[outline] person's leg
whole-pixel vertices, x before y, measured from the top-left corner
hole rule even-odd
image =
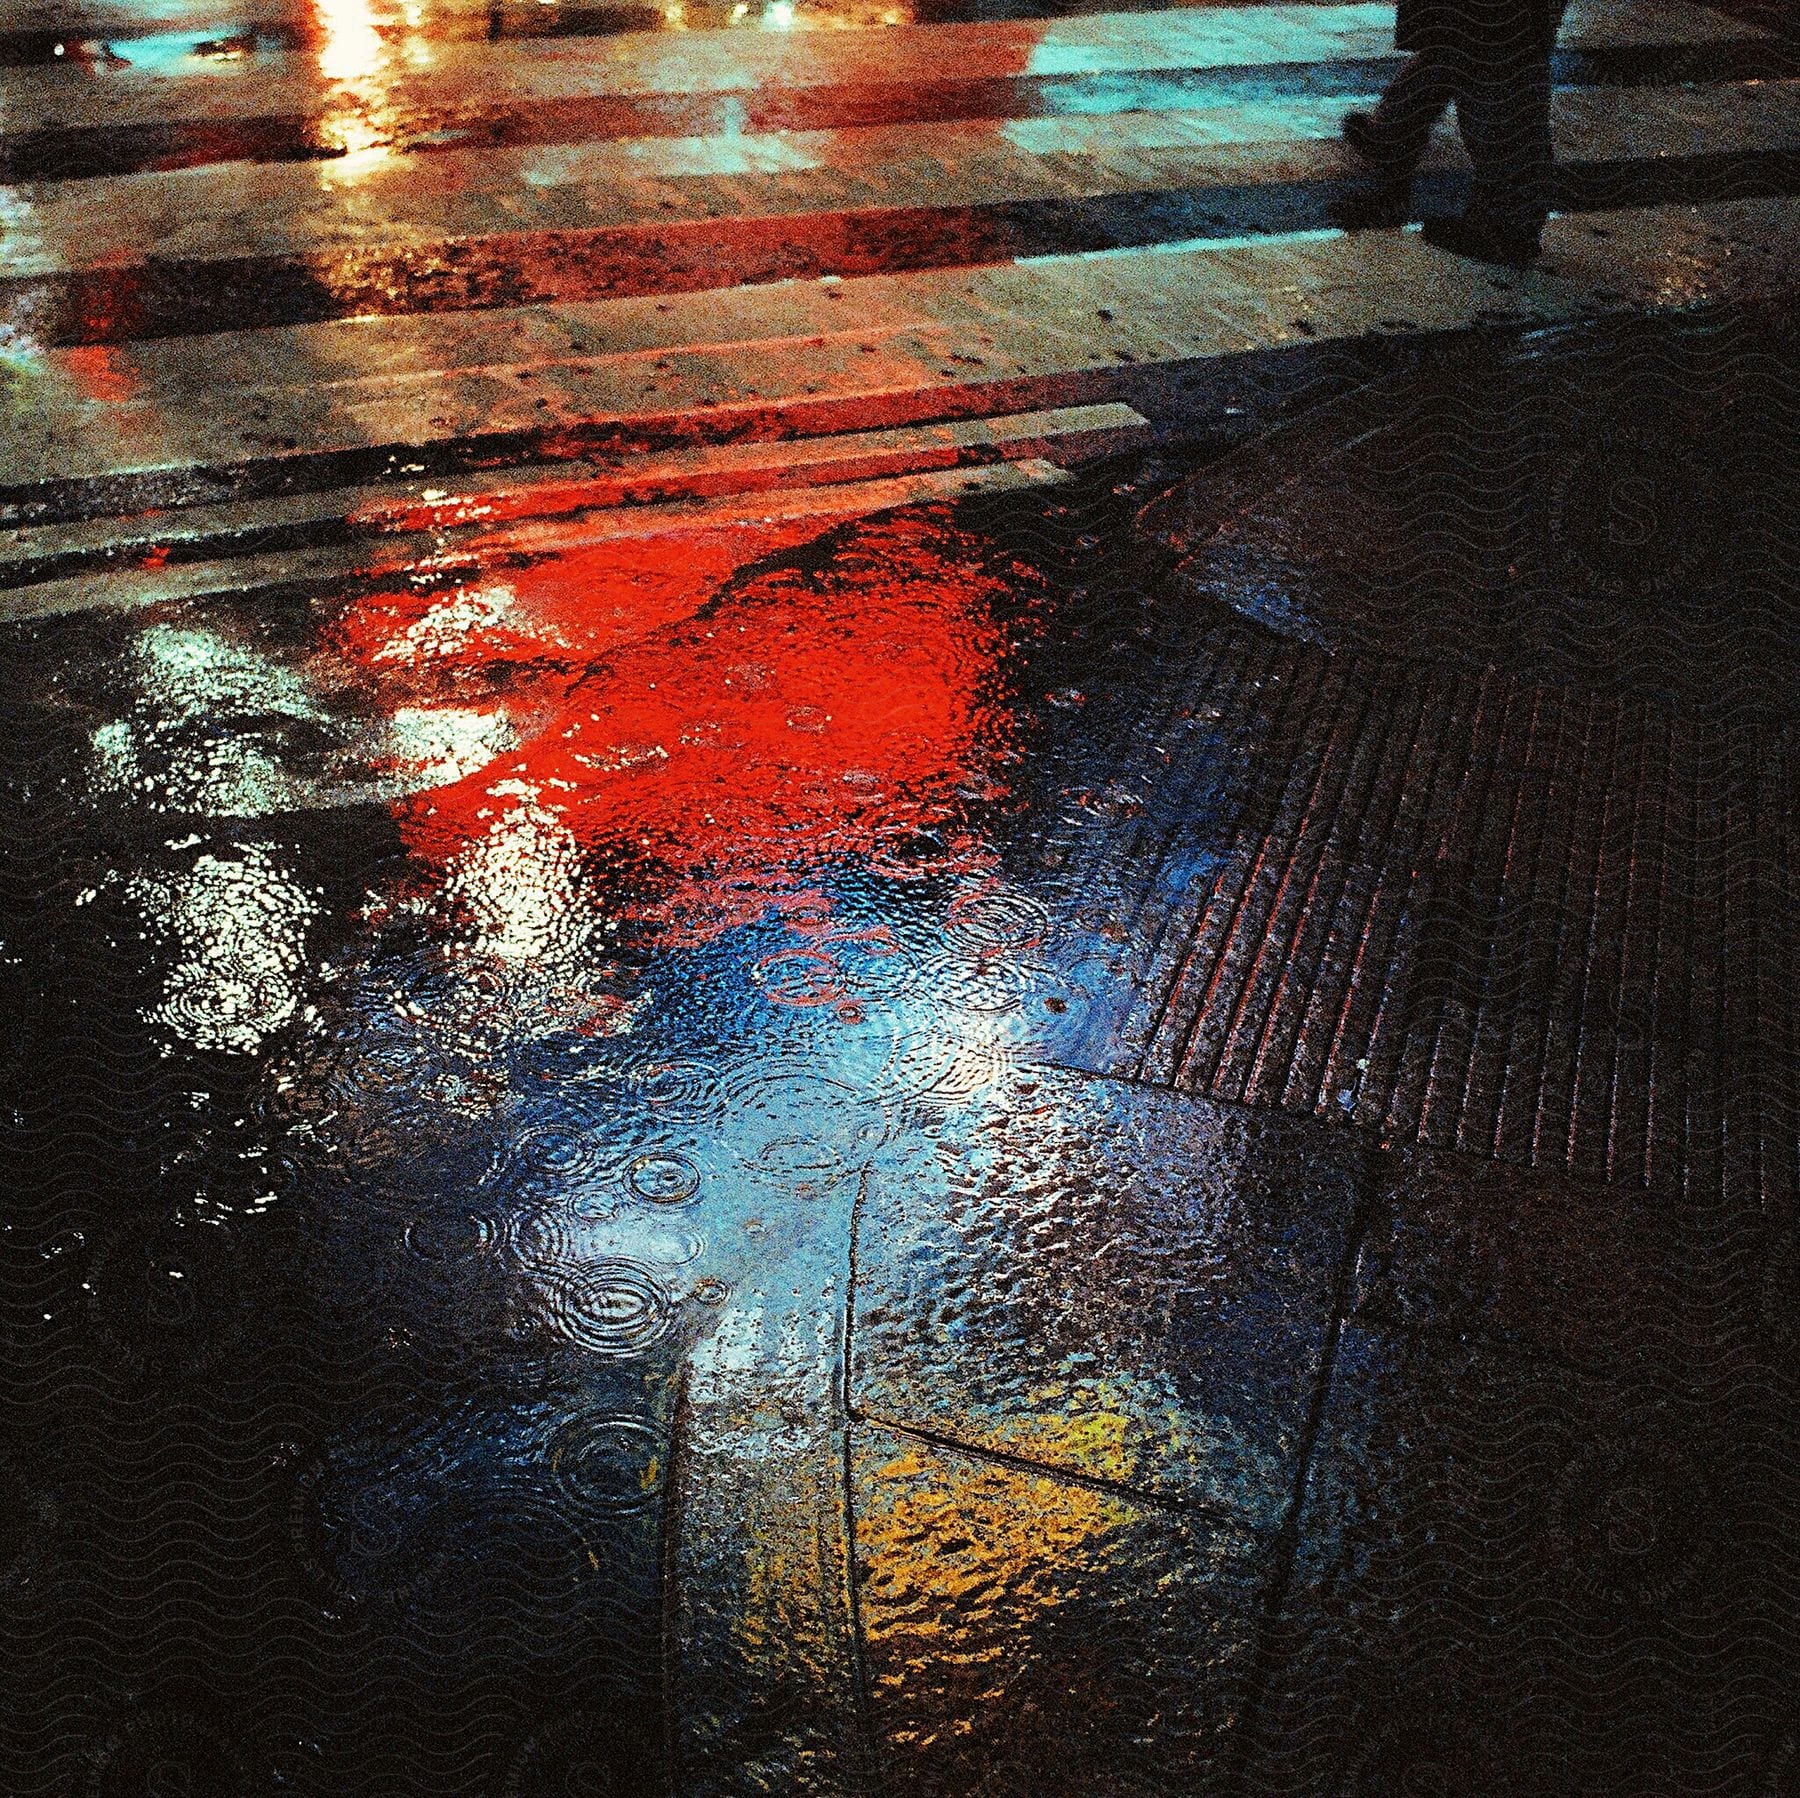
[[[1345,142],[1368,166],[1374,178],[1331,201],[1326,210],[1331,222],[1346,230],[1398,226],[1408,214],[1411,183],[1433,128],[1454,97],[1456,86],[1451,62],[1437,51],[1416,52],[1389,83],[1373,111],[1352,111],[1345,116],[1342,129]]]
[[[1547,48],[1524,45],[1471,67],[1457,87],[1458,126],[1474,167],[1474,182],[1466,217],[1490,225],[1498,234],[1535,239],[1549,214],[1553,175],[1550,123],[1551,82]]]
[[[1453,99],[1456,89],[1452,60],[1437,51],[1416,52],[1386,86],[1375,109],[1369,113],[1352,113],[1346,121],[1346,136],[1356,150],[1386,173],[1411,175],[1423,155],[1432,130]]]

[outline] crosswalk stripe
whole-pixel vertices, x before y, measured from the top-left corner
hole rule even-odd
[[[413,531],[382,540],[377,556],[365,540],[226,560],[88,574],[0,590],[0,620],[15,622],[100,610],[130,610],[181,600],[326,586],[427,572],[439,581],[491,571],[601,542],[696,534],[797,518],[824,523],[925,503],[1055,485],[1068,477],[1063,469],[1048,460],[1028,457],[985,465],[729,495],[652,507],[635,505],[582,513],[578,520],[539,520],[505,530]]]
[[[38,359],[45,382],[0,454],[0,518],[56,517],[180,500],[232,483],[330,480],[373,458],[434,473],[463,456],[594,451],[660,441],[846,429],[1118,398],[1133,368],[1281,352],[1353,337],[1466,330],[1491,322],[1542,323],[1635,311],[1662,312],[1792,287],[1800,260],[1800,201],[1786,198],[1641,209],[1552,220],[1542,268],[1516,277],[1433,251],[1414,232],[1314,233],[1044,258],[997,267],[440,318],[385,319],[164,341],[113,359],[125,398],[81,398],[93,359],[67,351]]]
[[[308,492],[271,499],[98,519],[86,525],[26,528],[0,536],[0,588],[16,588],[82,572],[219,560],[270,548],[311,549],[405,533],[487,530],[524,521],[822,485],[838,486],[1010,461],[1107,455],[1145,438],[1148,421],[1124,404],[1109,404],[776,442],[710,445],[604,462],[566,462],[424,482],[415,479]]]
[[[843,130],[879,124],[1070,117],[1276,103],[1294,98],[1358,95],[1384,84],[1402,59],[1386,54],[1317,62],[1092,74],[918,77],[901,84],[837,83],[704,94],[595,94],[519,102],[503,96],[416,109],[345,107],[280,114],[158,119],[0,131],[0,183],[63,181],[240,163],[325,162],[359,175],[388,160],[458,152],[634,139],[735,138],[778,131]],[[1695,44],[1565,45],[1553,55],[1554,79],[1565,87],[1772,81],[1794,73],[1795,57],[1777,41],[1758,38]]]
[[[458,152],[438,159],[429,184],[402,161],[344,179],[305,165],[188,170],[37,188],[0,249],[0,275],[19,277],[101,268],[122,273],[145,263],[198,265],[243,257],[368,252],[377,247],[439,247],[550,230],[563,232],[897,207],[947,208],[982,203],[1246,182],[1265,185],[1332,177],[1353,166],[1334,142],[1350,97],[1183,111],[1038,118],[1003,124],[911,124],[822,132],[633,141],[544,149]],[[1696,88],[1559,92],[1554,103],[1559,152],[1576,162],[1788,149],[1800,144],[1800,79]],[[1434,166],[1467,165],[1447,127],[1434,141]]]
[[[482,100],[500,87],[515,100],[548,100],[603,95],[741,94],[830,83],[893,87],[941,76],[948,62],[962,79],[1276,64],[1386,54],[1391,48],[1392,10],[1376,4],[1257,7],[1270,17],[1253,31],[1232,26],[1247,9],[1211,7],[1188,13],[1094,15],[1055,25],[951,24],[830,35],[648,34],[610,39],[457,46],[434,53],[427,69],[411,69],[398,57],[353,80],[322,80],[316,60],[297,54],[226,65],[202,75],[134,78],[128,69],[96,78],[57,68],[8,71],[3,79],[9,129],[189,116],[215,119],[312,108],[322,88],[368,108],[425,109]],[[1710,15],[1697,10],[1676,41],[1708,41],[1716,36]],[[1642,11],[1651,0],[1624,0]]]
[[[0,73],[0,163],[34,135],[221,130],[345,126],[337,162],[216,162],[117,176],[77,163],[69,178],[0,189],[0,516],[27,534],[0,550],[0,584],[77,579],[143,538],[118,515],[151,506],[186,508],[177,562],[227,552],[217,508],[285,506],[295,555],[341,550],[318,534],[357,530],[350,490],[420,479],[482,499],[497,483],[474,469],[662,454],[642,494],[669,504],[728,489],[924,478],[932,459],[1029,461],[1000,427],[923,450],[920,429],[1047,409],[1140,402],[1157,373],[1300,355],[1330,343],[1693,307],[1793,286],[1800,163],[1800,78],[1670,83],[1659,65],[1637,87],[1564,87],[1555,98],[1561,181],[1546,263],[1522,278],[1445,257],[1411,233],[1344,235],[1318,227],[1355,168],[1334,135],[1344,109],[1392,64],[1390,7],[1332,3],[1186,8],[828,33],[662,33],[431,47],[425,59],[383,40],[358,68],[296,49],[207,73],[27,68]],[[1564,36],[1575,58],[1690,51],[1765,54],[1768,35],[1688,0],[1576,0]],[[559,131],[613,105],[657,128],[528,146],[449,141],[509,108],[551,116]],[[1428,208],[1452,199],[1464,159],[1442,133],[1420,184]],[[851,119],[830,129],[793,128],[822,95]],[[605,484],[591,469],[561,482],[593,514]],[[943,117],[945,75],[990,115]],[[428,164],[382,146],[442,136]],[[773,454],[722,444],[810,438]],[[673,131],[694,106],[712,109],[700,131]]]
[[[10,54],[18,65],[56,63],[59,44],[64,55],[101,61],[109,71],[170,74],[218,63],[305,49],[307,34],[290,12],[195,4],[152,7],[18,5],[0,5],[0,59]],[[430,31],[434,43],[518,41],[522,39],[608,37],[667,28],[670,0],[598,0],[594,5],[571,0],[432,0]],[[1123,9],[1092,0],[1008,0],[1010,21],[1059,18]],[[761,24],[733,18],[734,0],[680,0],[680,24],[687,31],[722,26],[756,30]],[[834,8],[817,17],[801,6],[790,15],[786,30],[844,30],[849,22]],[[406,32],[404,10],[371,8],[374,29],[390,39]],[[1161,7],[1156,0],[1140,0],[1127,10],[1177,10],[1189,0]]]
[[[993,263],[1059,250],[1129,247],[1172,235],[1203,236],[1322,223],[1326,198],[1355,169],[1339,145],[1319,140],[1336,109],[1315,107],[1295,118],[1124,120],[1112,144],[1091,133],[1092,152],[1045,153],[964,133],[882,131],[875,146],[764,139],[743,160],[776,171],[727,181],[643,182],[635,192],[565,157],[566,187],[503,168],[458,211],[386,191],[321,198],[317,183],[269,169],[248,197],[249,220],[237,241],[204,199],[225,200],[218,187],[166,177],[143,203],[113,206],[114,228],[83,231],[92,209],[81,189],[41,206],[11,256],[0,256],[0,318],[27,342],[89,344],[380,314],[451,311],[723,288],[800,278]],[[1791,151],[1800,143],[1800,81],[1672,98],[1653,91],[1618,111],[1564,105],[1559,203],[1567,210],[1786,191],[1797,179]],[[1447,171],[1460,160],[1443,139],[1428,171]],[[435,233],[504,218],[511,228]],[[130,182],[124,196],[134,202],[147,182]],[[78,244],[86,266],[68,268]]]
[[[382,114],[437,114],[486,103],[498,90],[517,103],[604,96],[743,94],[827,84],[893,89],[941,78],[948,66],[962,79],[1130,74],[1380,58],[1392,52],[1393,10],[1380,4],[1273,5],[1090,15],[1051,23],[949,24],[834,33],[648,33],[601,40],[559,39],[432,48],[426,68],[414,68],[402,51],[370,55],[368,71],[334,76],[328,61],[294,54],[221,65],[205,75],[162,76],[36,68],[3,71],[0,86],[7,134],[185,118],[217,123],[245,117],[311,113],[324,104],[361,128],[379,130]],[[1575,0],[1564,23],[1563,43],[1589,47],[1728,43],[1759,38],[1758,29],[1684,0]]]

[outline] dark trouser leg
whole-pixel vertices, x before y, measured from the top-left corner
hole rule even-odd
[[[1384,160],[1389,160],[1396,172],[1411,172],[1421,159],[1433,128],[1456,94],[1453,64],[1444,54],[1428,51],[1414,54],[1389,83],[1373,113],[1374,130],[1383,147]]]
[[[1459,128],[1475,170],[1469,213],[1508,231],[1540,231],[1550,207],[1553,170],[1550,128],[1550,74],[1547,50],[1508,53],[1466,70],[1457,84],[1456,100]]]

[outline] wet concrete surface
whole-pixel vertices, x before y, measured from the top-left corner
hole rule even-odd
[[[221,255],[51,276],[0,279],[0,303],[38,342],[54,347],[116,345],[165,337],[377,316],[452,313],[914,270],[973,267],[1158,244],[1321,229],[1353,183],[1303,180],[1140,191],[1095,199],[1035,198],[911,206],[872,204],[770,219],[670,218],[675,202],[660,200],[660,213],[614,225],[511,233],[503,242],[414,247],[371,244],[307,254]],[[1660,200],[1699,203],[1783,194],[1794,185],[1800,164],[1786,153],[1703,153],[1689,157],[1654,155],[1622,163],[1563,162],[1554,198],[1560,214],[1606,212]],[[1452,209],[1460,183],[1442,178],[1419,184],[1421,215]]]
[[[1052,490],[827,524],[796,518],[515,560],[485,579],[386,579],[12,625],[5,634],[9,1203],[4,1235],[6,1783],[8,1792],[622,1793],[1787,1792],[1796,1774],[1795,1136],[1791,350],[1761,319],[1427,355],[1226,452],[1133,451]],[[1339,1092],[1337,1068],[1365,1013],[1395,1097]],[[1611,485],[1598,473],[1631,406],[1644,451]],[[1697,464],[1740,509],[1695,516]]]
[[[723,132],[839,130],[906,122],[1105,115],[1122,111],[1279,102],[1299,96],[1364,95],[1398,69],[1398,57],[1369,56],[1235,69],[961,76],[933,72],[903,86],[869,80],[726,93],[624,94],[564,97],[525,106],[498,95],[481,104],[446,102],[401,109],[386,104],[360,134],[372,140],[365,146],[420,154],[596,140],[699,136]],[[50,125],[0,134],[0,172],[8,181],[61,180],[210,166],[222,161],[272,162],[333,160],[353,154],[328,112],[146,121],[109,127]],[[1569,46],[1555,56],[1557,78],[1575,84],[1621,86],[1646,80],[1751,81],[1792,74],[1793,54],[1778,40],[1646,48],[1632,45]]]
[[[807,6],[211,5],[0,11],[0,1001],[7,1199],[0,1228],[0,1795],[1126,1798],[1787,1794],[1800,1790],[1800,1038],[1796,1034],[1800,624],[1793,41],[1767,6],[1577,5],[1556,65],[1564,189],[1541,271],[1479,271],[1400,232],[1318,229],[1348,179],[1336,120],[1394,66],[1376,7]],[[1453,207],[1467,174],[1440,145],[1414,200]]]

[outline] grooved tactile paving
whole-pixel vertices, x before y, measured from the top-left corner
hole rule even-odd
[[[1800,1047],[1794,1034],[1800,883],[1793,833],[1800,622],[1788,576],[1800,527],[1789,484],[1758,460],[1755,445],[1793,440],[1794,389],[1740,334],[1700,329],[1652,343],[1624,335],[1597,361],[1576,354],[1547,368],[1530,348],[1374,383],[1212,468],[1147,509],[1142,527],[1181,556],[1175,576],[1200,617],[1240,616],[1211,649],[1209,730],[1231,746],[1235,770],[1204,873],[1161,910],[1161,940],[1103,1064],[1222,1098],[1338,1116],[1386,1138],[1701,1198],[1799,1193]]]
[[[1241,820],[1165,988],[1147,996],[1143,1051],[1132,1072],[1226,1099],[1346,1117],[1381,1133],[1504,1160],[1687,1191],[1795,1189],[1796,1061],[1791,1048],[1796,867],[1790,820],[1798,796],[1791,728],[1718,734],[1648,706],[1505,678],[1375,664],[1249,639],[1218,726],[1243,743],[1253,772]]]

